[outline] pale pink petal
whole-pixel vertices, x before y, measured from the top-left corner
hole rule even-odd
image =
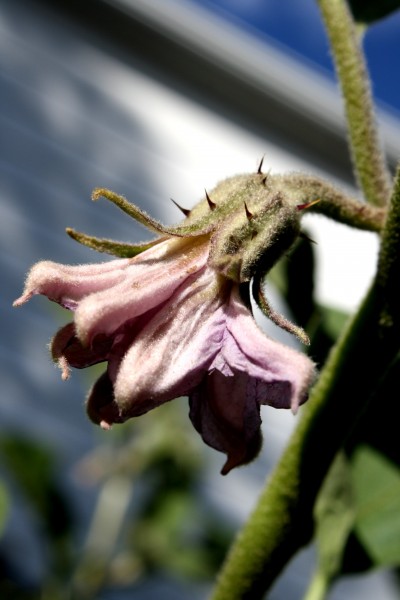
[[[234,290],[228,310],[227,327],[228,332],[225,345],[222,352],[224,360],[233,368],[237,370],[246,370],[249,375],[266,383],[279,382],[288,382],[291,389],[280,386],[282,394],[277,393],[276,388],[272,393],[272,387],[270,398],[263,402],[279,408],[291,408],[294,413],[307,398],[307,392],[315,377],[315,366],[307,356],[283,344],[277,342],[269,338],[260,330],[250,312],[241,301],[238,292]],[[285,388],[287,393],[282,393]]]
[[[41,294],[58,303],[68,308],[74,308],[79,300],[91,293],[112,287],[124,279],[126,268],[129,264],[129,259],[120,259],[92,265],[67,266],[48,261],[42,261],[34,265],[27,276],[23,295],[14,302],[14,306],[19,306],[27,301],[35,294]]]
[[[108,290],[87,296],[78,306],[75,315],[75,322],[78,336],[86,345],[99,333],[109,335],[116,330],[126,321],[139,316],[155,307],[163,304],[183,282],[203,267],[208,257],[208,245],[203,243],[186,253],[182,253],[175,257],[172,252],[166,256],[163,261],[149,261],[149,255],[159,252],[164,244],[172,244],[169,240],[137,256],[130,266],[126,269],[124,281],[113,287],[111,294]]]
[[[199,384],[211,361],[220,350],[223,337],[225,320],[223,298],[218,292],[215,273],[207,267],[203,272],[181,286],[169,301],[141,331],[135,339],[135,342],[127,352],[122,362],[115,381],[115,397],[121,409],[121,413],[127,416],[137,416],[166,401],[187,393]]]

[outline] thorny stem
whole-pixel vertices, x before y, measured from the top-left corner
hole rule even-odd
[[[399,350],[400,320],[398,308],[399,292],[393,282],[400,271],[400,174],[399,170],[382,239],[382,247],[379,259],[379,271],[372,287],[361,307],[331,352],[319,379],[311,394],[298,426],[259,500],[258,504],[233,545],[220,574],[212,600],[260,600],[292,556],[311,539],[313,531],[313,505],[322,482],[336,454],[352,430],[383,375]]]
[[[384,206],[390,197],[391,179],[380,144],[376,127],[372,96],[365,61],[359,43],[352,16],[345,0],[317,0],[325,23],[344,99],[353,164],[358,181],[367,201],[375,205]]]

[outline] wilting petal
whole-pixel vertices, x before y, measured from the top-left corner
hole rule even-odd
[[[109,290],[90,295],[79,304],[75,316],[75,321],[78,337],[86,344],[90,343],[93,337],[100,333],[108,335],[115,331],[126,321],[139,316],[168,300],[179,286],[194,273],[200,270],[206,262],[208,255],[208,245],[204,243],[193,244],[189,251],[184,252],[187,242],[183,240],[168,240],[132,259],[132,264],[128,267],[125,278],[119,285],[114,286],[111,295]],[[163,261],[153,261],[153,255],[168,250],[168,254]],[[179,244],[182,251],[176,258],[174,255],[174,247]]]
[[[120,422],[122,421],[119,416],[119,408],[113,400],[113,384],[109,376],[108,372],[104,372],[99,378],[93,386],[89,393],[86,403],[86,407],[89,418],[95,423],[100,425],[104,429],[109,429],[111,424]]]
[[[190,396],[190,418],[194,426],[206,443],[215,449],[227,454],[227,460],[221,472],[222,474],[226,474],[233,468],[251,461],[259,452],[262,441],[260,429],[260,406],[254,393],[251,379],[247,373],[243,372],[234,373],[230,376],[225,376],[219,370],[214,370],[207,375],[202,382]]]
[[[79,300],[94,292],[112,287],[124,279],[124,272],[129,263],[129,259],[120,259],[97,264],[70,266],[47,261],[39,262],[33,266],[27,277],[23,295],[14,302],[14,306],[19,306],[27,301],[35,294],[41,294],[67,308],[74,308]]]
[[[250,312],[242,302],[236,288],[234,289],[228,309],[227,327],[228,333],[222,353],[224,360],[235,370],[245,370],[254,378],[269,384],[276,382],[274,386],[265,387],[265,400],[261,402],[279,408],[291,408],[294,413],[307,398],[307,392],[315,376],[315,367],[311,360],[305,355],[285,345],[268,338],[259,328],[255,322]],[[283,381],[288,383],[283,385]]]
[[[69,375],[69,367],[82,369],[107,360],[113,342],[112,338],[98,337],[92,347],[83,347],[75,332],[75,327],[74,323],[69,323],[58,331],[52,340],[50,345],[50,349],[53,359],[58,365],[62,371],[62,378],[67,379]]]
[[[132,346],[125,355],[115,381],[115,398],[124,416],[137,416],[164,402],[189,392],[200,382],[210,363],[220,350],[224,332],[224,296],[219,294],[215,274],[211,269],[205,268],[201,274],[197,274],[183,284],[171,298],[141,330]]]

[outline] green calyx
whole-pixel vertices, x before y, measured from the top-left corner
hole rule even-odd
[[[164,226],[121,196],[107,189],[99,188],[93,192],[93,200],[104,197],[158,236],[155,240],[138,244],[131,244],[93,237],[67,228],[68,235],[77,241],[93,249],[120,257],[133,257],[167,238],[210,235],[210,255],[209,264],[224,276],[239,283],[248,281],[260,272],[264,274],[270,270],[281,256],[291,247],[300,233],[300,220],[304,210],[321,213],[336,220],[358,228],[380,232],[386,217],[386,210],[363,203],[357,199],[352,198],[320,179],[305,174],[264,175],[259,167],[258,173],[238,175],[223,180],[191,210],[181,209],[185,216],[183,221],[174,226]]]

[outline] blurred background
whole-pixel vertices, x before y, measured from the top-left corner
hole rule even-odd
[[[189,208],[220,180],[236,173],[254,171],[263,155],[266,172],[301,170],[327,177],[356,194],[347,149],[341,102],[334,80],[325,36],[313,0],[216,1],[184,0],[99,0],[77,1],[1,0],[0,5],[0,230],[2,291],[0,441],[0,594],[1,598],[142,599],[205,599],[232,536],[253,506],[267,474],[278,459],[297,417],[263,407],[264,449],[258,461],[221,478],[222,456],[204,447],[189,423],[185,398],[105,434],[88,421],[82,405],[97,369],[73,373],[71,380],[62,383],[45,346],[69,315],[40,297],[18,310],[10,308],[13,300],[20,295],[25,275],[32,263],[44,259],[73,264],[105,260],[102,256],[75,243],[64,233],[66,225],[93,235],[132,242],[147,239],[147,233],[112,206],[89,201],[93,187],[110,187],[167,224],[181,219],[170,198]],[[306,216],[306,228],[315,243],[315,260],[300,254],[300,266],[313,271],[313,308],[318,307],[321,346],[314,350],[322,359],[348,313],[355,309],[374,273],[377,245],[374,234],[354,231],[316,216]],[[400,155],[400,90],[394,61],[400,49],[399,16],[395,14],[372,27],[365,41],[377,101],[383,142],[392,167]],[[400,597],[393,574],[379,571],[365,577],[346,576],[333,588],[332,600]],[[314,549],[302,551],[268,596],[272,600],[300,598],[314,567]],[[288,296],[285,302],[278,292],[290,290],[276,277],[267,288],[276,306],[294,312]],[[262,325],[276,337],[282,334],[263,321]]]

